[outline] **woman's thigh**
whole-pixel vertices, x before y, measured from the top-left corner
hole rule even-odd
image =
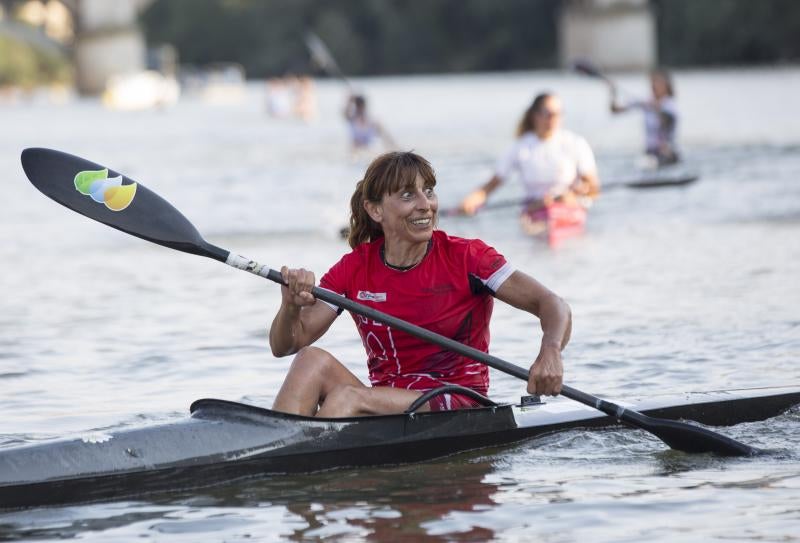
[[[370,415],[395,414],[404,412],[421,394],[419,391],[388,387],[367,387],[360,383],[356,385],[348,385],[338,387],[328,395],[317,415],[325,417],[340,417]],[[425,405],[418,411],[429,411],[429,406]]]

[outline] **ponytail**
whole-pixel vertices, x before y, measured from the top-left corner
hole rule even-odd
[[[350,207],[351,213],[349,223],[348,243],[352,249],[362,243],[371,241],[383,235],[380,225],[374,222],[368,214],[364,205],[365,199],[364,192],[365,178],[356,183],[356,188],[350,200]]]

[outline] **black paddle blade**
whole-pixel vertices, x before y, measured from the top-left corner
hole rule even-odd
[[[701,427],[677,421],[651,417],[636,412],[633,417],[623,416],[622,421],[652,433],[673,449],[688,453],[711,453],[723,456],[752,456],[762,453],[759,449],[747,445],[725,436]],[[626,415],[632,415],[629,411]]]
[[[583,59],[576,59],[572,64],[573,70],[579,73],[589,76],[594,77],[598,77],[603,78],[604,76],[600,71],[594,64],[587,60]]]
[[[22,151],[21,162],[26,175],[33,185],[48,197],[74,211],[99,222],[148,241],[185,252],[210,257],[225,262],[229,253],[206,242],[194,226],[181,213],[165,200],[142,185],[115,171],[73,155],[54,150],[41,148],[29,148]]]
[[[599,410],[624,423],[651,433],[660,439],[671,448],[689,453],[712,453],[724,456],[748,456],[758,454],[762,451],[732,439],[703,428],[672,420],[652,417],[630,409],[624,408],[612,402],[601,399],[563,384],[561,394],[569,398]]]

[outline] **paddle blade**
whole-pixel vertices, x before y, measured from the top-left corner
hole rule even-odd
[[[622,421],[652,433],[672,448],[688,453],[711,453],[723,456],[753,456],[762,452],[758,449],[747,445],[725,436],[701,427],[677,421],[651,417],[638,413],[625,413],[632,416],[622,416]]]
[[[165,200],[142,185],[113,170],[73,155],[54,150],[41,148],[29,148],[22,151],[21,162],[26,175],[33,185],[49,198],[82,215],[145,240],[185,252],[210,257],[225,262],[229,253],[206,242],[194,226],[181,213]]]
[[[573,62],[572,65],[573,70],[584,75],[594,77],[605,78],[601,71],[592,63],[585,59],[578,59]]]
[[[340,76],[341,72],[334,58],[324,43],[314,32],[308,31],[305,36],[305,41],[311,55],[313,62],[321,69],[334,75]]]
[[[612,402],[601,399],[563,384],[561,394],[569,398],[599,410],[628,425],[650,432],[674,449],[689,453],[712,453],[724,456],[746,456],[760,454],[759,450],[704,428],[672,420],[652,417],[631,409],[624,408]]]

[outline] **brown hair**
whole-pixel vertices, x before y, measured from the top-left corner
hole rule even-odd
[[[671,74],[667,70],[663,69],[656,69],[650,72],[651,79],[657,77],[661,78],[665,85],[668,96],[674,97],[675,95]]]
[[[534,132],[534,127],[533,114],[539,112],[543,106],[545,100],[555,95],[549,92],[545,92],[536,96],[531,104],[524,113],[518,124],[516,134],[517,138],[527,132]]]
[[[384,195],[396,192],[406,187],[415,187],[417,174],[423,178],[427,186],[436,186],[435,174],[429,162],[422,157],[412,152],[389,152],[379,156],[372,161],[366,171],[363,179],[358,182],[350,201],[351,214],[350,219],[350,231],[348,237],[348,242],[352,249],[361,243],[374,240],[383,236],[382,226],[371,219],[364,206],[365,201],[378,203],[383,199]]]

